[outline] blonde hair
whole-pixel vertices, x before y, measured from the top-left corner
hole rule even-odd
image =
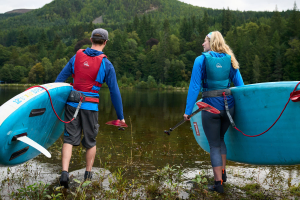
[[[222,35],[219,31],[216,31],[212,32],[211,38],[208,38],[210,43],[210,46],[211,50],[220,53],[225,53],[231,56],[231,62],[234,69],[238,69],[239,68],[239,64],[235,57],[234,53],[233,52],[229,46],[226,43]]]

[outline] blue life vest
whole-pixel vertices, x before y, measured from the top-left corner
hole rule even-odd
[[[231,56],[227,54],[224,55],[226,56],[220,57],[214,57],[208,52],[202,53],[205,56],[206,74],[207,78],[203,80],[205,85],[208,86],[203,88],[203,91],[219,90],[229,88],[230,84],[229,73],[230,75],[231,60]]]

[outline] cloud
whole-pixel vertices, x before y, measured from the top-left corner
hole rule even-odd
[[[285,1],[279,0],[225,0],[227,1],[221,0],[213,0],[215,1],[207,0],[200,1],[198,0],[180,0],[180,1],[197,6],[218,9],[228,8],[231,10],[250,11],[248,10],[257,11],[274,11],[277,4],[277,6],[279,11],[286,10],[292,10],[295,1],[299,6],[300,0],[283,0]],[[19,9],[23,8],[28,9],[35,9],[43,7],[46,4],[51,2],[53,0],[0,0],[0,13],[2,13],[16,9]]]
[[[53,0],[12,0],[14,1],[6,0],[0,0],[1,7],[0,8],[0,13],[4,13],[15,9],[35,9],[43,7],[46,4],[51,2]]]
[[[193,5],[210,8],[221,9],[225,8],[226,9],[229,7],[230,10],[251,11],[249,10],[256,11],[274,11],[277,4],[277,6],[279,11],[286,10],[292,10],[293,8],[294,2],[296,2],[298,6],[300,1],[300,0],[284,0],[286,1],[278,0],[229,0],[223,1],[225,0],[216,0],[212,1],[206,0],[207,1],[191,0],[180,0],[180,1]]]

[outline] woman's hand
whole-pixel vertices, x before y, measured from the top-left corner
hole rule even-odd
[[[191,119],[189,119],[187,114],[184,114],[183,116],[185,121],[189,121]]]

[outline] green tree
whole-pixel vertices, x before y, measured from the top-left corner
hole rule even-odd
[[[38,59],[41,60],[45,57],[48,57],[48,53],[45,46],[43,46],[43,45],[39,47]]]
[[[291,80],[295,81],[300,80],[300,42],[298,39],[294,39],[290,41],[289,44],[291,47],[286,51],[285,56],[287,60],[287,67],[286,65],[285,70],[284,77],[285,75],[285,80]]]
[[[281,34],[282,34],[282,30],[285,30],[284,24],[281,17],[276,4],[275,12],[274,10],[273,15],[271,19],[271,33],[275,33],[276,31]]]
[[[10,83],[12,82],[13,66],[14,65],[9,64],[5,64],[0,70],[0,79],[1,81],[5,81],[6,83]]]
[[[56,78],[65,66],[67,64],[67,60],[64,58],[62,59],[58,59],[54,62],[53,66],[53,70],[52,75],[53,73],[54,79],[52,80],[56,79]]]
[[[7,48],[0,44],[0,67],[4,65],[5,62],[9,60],[11,56],[11,52],[8,50],[7,49]]]
[[[18,38],[18,46],[23,47],[27,46],[29,43],[27,36],[25,35],[23,31],[21,31]]]
[[[52,64],[49,59],[45,57],[46,58],[43,58],[41,63],[44,68],[45,74],[45,82],[47,83],[52,82],[56,79],[53,78],[55,78],[53,74],[53,68]]]
[[[17,83],[21,81],[24,77],[25,76],[26,68],[22,66],[14,66],[12,72],[13,72],[12,75],[12,80],[13,82],[17,82]]]
[[[224,36],[226,36],[227,32],[230,30],[231,26],[231,18],[232,20],[231,14],[231,12],[228,7],[227,10],[223,9],[222,14],[222,31],[221,31]]]
[[[255,54],[255,58],[253,62],[253,82],[255,83],[259,83],[260,81],[260,68],[261,64],[258,56],[256,55]]]
[[[277,29],[273,35],[273,37],[271,43],[273,47],[273,52],[272,56],[273,64],[273,72],[271,76],[273,82],[274,81],[281,81],[283,76],[283,62],[282,47],[280,44],[280,37],[278,32]]]
[[[150,76],[148,76],[147,82],[148,88],[157,88],[157,84],[154,78],[154,76],[153,78],[150,74]]]
[[[46,31],[42,31],[42,32],[39,38],[38,45],[39,47],[43,47],[47,48],[48,46],[49,41],[47,36],[45,32]]]
[[[299,32],[300,25],[299,24],[300,16],[299,11],[296,4],[296,0],[294,3],[294,6],[291,14],[287,21],[287,25],[286,34],[289,40],[290,39],[296,37],[300,35]]]
[[[136,80],[138,80],[139,81],[142,75],[142,73],[138,70],[136,73]]]
[[[180,43],[178,37],[176,37],[173,33],[170,38],[170,53],[173,54],[178,54],[180,51]]]
[[[135,15],[133,23],[133,27],[135,31],[137,31],[139,27],[139,17],[138,19],[137,15]]]
[[[44,68],[41,63],[37,63],[36,65],[32,67],[28,75],[28,81],[31,83],[43,83],[44,81],[44,74],[45,76]]]

